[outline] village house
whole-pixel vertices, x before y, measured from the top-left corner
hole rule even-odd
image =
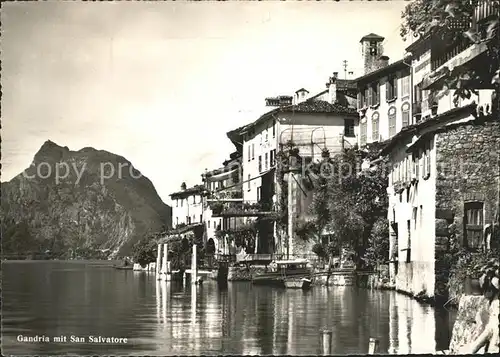
[[[389,58],[383,55],[382,37],[371,33],[361,39],[363,61],[366,74],[356,80],[358,91],[358,109],[360,116],[359,132],[359,148],[386,141],[398,133],[402,128],[411,124],[411,87],[410,64],[402,60],[389,64]]]
[[[351,81],[338,79],[336,72],[327,82],[327,89],[313,96],[309,96],[309,92],[303,88],[297,91],[294,96],[281,96],[274,98],[266,98],[266,105],[278,107],[263,115],[252,123],[229,132],[228,136],[237,147],[241,145],[243,155],[242,159],[243,179],[243,205],[252,206],[256,208],[246,216],[251,220],[259,221],[258,237],[256,253],[274,253],[295,256],[311,253],[311,247],[314,242],[305,242],[301,239],[296,239],[295,230],[295,222],[298,217],[307,215],[307,210],[312,198],[312,194],[308,195],[301,183],[302,172],[288,173],[285,178],[288,182],[288,207],[289,211],[288,232],[280,232],[275,221],[263,218],[279,210],[280,182],[276,174],[280,164],[277,160],[278,151],[285,150],[290,144],[298,150],[300,156],[309,162],[320,160],[324,149],[333,154],[340,152],[345,146],[354,147],[357,141],[358,116],[355,109],[356,88]],[[287,237],[286,242],[280,237]]]
[[[388,156],[391,163],[388,192],[389,197],[388,218],[390,222],[390,256],[392,263],[390,273],[396,289],[414,295],[421,294],[443,301],[448,295],[446,284],[448,276],[441,263],[443,255],[453,243],[474,250],[487,250],[494,244],[491,240],[494,227],[498,226],[500,183],[499,185],[500,127],[498,112],[493,113],[491,79],[486,74],[474,85],[479,91],[468,99],[453,100],[453,89],[448,95],[438,96],[437,92],[442,86],[443,76],[435,75],[445,67],[467,66],[480,69],[485,60],[486,43],[475,44],[464,38],[457,42],[439,40],[439,34],[431,34],[422,37],[406,49],[411,55],[412,85],[412,119],[410,125],[406,124],[397,134],[393,135],[380,154]],[[484,12],[480,12],[481,16],[474,16],[474,23],[480,27]]]
[[[203,240],[203,212],[205,187],[201,185],[196,185],[187,189],[186,183],[182,183],[181,190],[170,194],[171,199],[173,203],[172,208],[173,229],[168,233],[167,237],[182,235],[183,237],[190,236],[194,237],[198,240]]]
[[[217,236],[217,232],[226,231],[241,225],[243,222],[241,218],[237,217],[221,217],[221,210],[225,203],[239,203],[243,202],[242,185],[241,151],[236,151],[231,154],[229,159],[223,162],[223,166],[217,169],[205,172],[202,177],[207,193],[206,201],[203,210],[203,216],[207,240],[207,244],[214,244],[216,253],[222,255],[226,255],[230,254],[230,246],[225,237]]]

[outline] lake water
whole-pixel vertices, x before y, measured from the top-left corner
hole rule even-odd
[[[2,350],[5,355],[20,354],[150,355],[239,354],[321,354],[320,330],[327,328],[333,331],[332,354],[367,354],[369,337],[380,339],[380,353],[431,353],[448,347],[454,315],[444,310],[436,310],[395,292],[370,290],[351,287],[315,287],[307,292],[251,285],[245,282],[233,282],[222,288],[213,281],[207,281],[200,287],[183,286],[177,283],[158,282],[153,274],[112,269],[107,262],[69,262],[47,261],[43,262],[9,262],[2,265],[3,283]],[[127,343],[115,344],[90,342],[90,336],[127,338]],[[19,342],[17,336],[32,337],[47,336],[50,342]],[[70,342],[71,336],[84,338],[86,342]],[[67,342],[54,342],[54,337],[66,336]]]

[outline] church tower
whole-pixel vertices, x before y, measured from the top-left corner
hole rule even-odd
[[[363,37],[360,41],[362,48],[362,54],[364,69],[364,75],[374,71],[380,68],[380,61],[383,54],[383,45],[384,37],[382,37],[373,33],[371,33]]]

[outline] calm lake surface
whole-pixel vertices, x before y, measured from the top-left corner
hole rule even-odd
[[[215,281],[207,281],[200,287],[183,286],[176,283],[157,282],[153,273],[113,270],[107,262],[70,262],[47,261],[43,262],[8,262],[2,264],[3,283],[2,350],[5,355],[20,354],[150,355],[239,354],[321,354],[320,330],[327,328],[333,331],[332,354],[367,354],[369,337],[380,338],[380,353],[431,353],[448,347],[454,314],[423,305],[403,295],[394,292],[345,287],[315,287],[307,292],[251,285],[245,282],[228,283],[226,287],[219,287]],[[17,342],[18,335],[29,337],[45,335],[52,340],[58,336],[67,336],[67,342]],[[89,336],[127,338],[127,344],[103,344],[89,341]],[[70,342],[70,335],[86,338],[84,343]]]

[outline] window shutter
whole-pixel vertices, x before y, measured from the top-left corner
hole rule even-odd
[[[362,108],[362,103],[361,92],[358,92],[357,97],[357,108],[360,109]]]
[[[367,104],[369,105],[373,105],[372,100],[372,93],[373,89],[371,86],[366,90],[367,92]]]
[[[379,104],[380,102],[380,95],[381,97],[380,90],[380,82],[377,82],[376,89],[377,87],[376,99],[376,103],[374,104]]]
[[[388,78],[386,84],[386,100],[388,100],[392,99],[391,92],[391,80],[392,79]]]
[[[399,97],[398,96],[398,79],[399,78],[395,77],[393,82],[394,86],[393,91],[393,98]]]

